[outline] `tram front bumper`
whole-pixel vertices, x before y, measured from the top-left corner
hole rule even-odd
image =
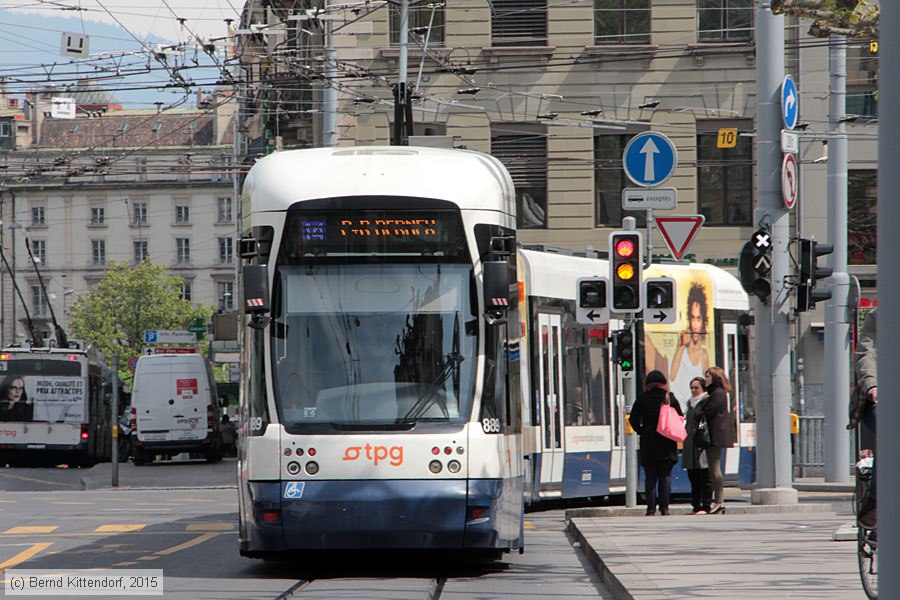
[[[245,490],[248,501],[242,514],[241,554],[253,556],[271,551],[325,549],[424,549],[509,548],[510,544],[499,541],[497,511],[500,507],[502,483],[498,481],[447,480],[443,481],[372,480],[360,481],[250,482]]]

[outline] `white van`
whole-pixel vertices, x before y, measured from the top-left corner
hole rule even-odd
[[[156,455],[173,456],[182,452],[202,453],[209,463],[221,460],[223,453],[221,429],[221,412],[214,378],[209,360],[198,354],[160,354],[141,356],[137,362],[132,391],[132,421],[133,461],[135,465],[142,465],[153,460]]]

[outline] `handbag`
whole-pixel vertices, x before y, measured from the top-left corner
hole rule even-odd
[[[660,412],[657,427],[657,433],[667,438],[677,442],[683,442],[687,436],[683,418],[669,402],[668,395],[665,404],[660,405]]]
[[[711,443],[708,424],[706,417],[701,411],[697,420],[697,426],[693,438],[694,446],[697,448],[702,450],[710,447]]]

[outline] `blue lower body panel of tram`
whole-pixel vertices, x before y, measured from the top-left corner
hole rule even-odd
[[[249,483],[246,490],[249,510],[243,515],[242,552],[249,555],[259,552],[322,549],[422,549],[507,549],[519,546],[522,505],[521,480],[470,480],[421,481],[401,480],[272,482]]]

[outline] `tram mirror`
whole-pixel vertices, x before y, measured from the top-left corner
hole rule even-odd
[[[507,261],[484,261],[483,267],[484,310],[489,314],[504,313],[508,310],[510,294],[509,285],[509,267]]]
[[[244,297],[244,306],[246,313],[253,315],[259,315],[268,313],[270,309],[267,266],[263,265],[245,265],[242,269]]]

